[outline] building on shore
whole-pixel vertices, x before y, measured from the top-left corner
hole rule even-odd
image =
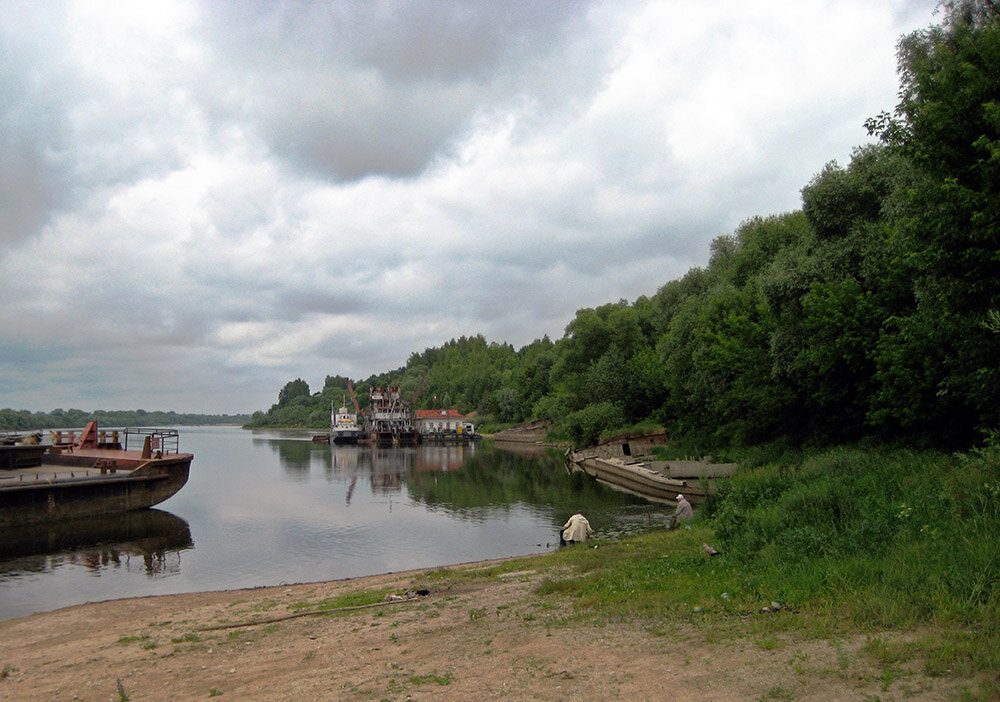
[[[416,417],[415,424],[422,441],[461,442],[473,441],[477,438],[474,425],[468,422],[466,417],[454,409],[433,409],[429,410],[416,410]]]

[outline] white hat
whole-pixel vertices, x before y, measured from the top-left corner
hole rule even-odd
[[[680,500],[681,499],[685,499],[683,494],[677,494],[677,495],[676,499]]]

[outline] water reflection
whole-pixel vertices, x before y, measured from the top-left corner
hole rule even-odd
[[[154,579],[179,572],[181,552],[194,547],[189,527],[185,520],[163,510],[144,510],[111,517],[90,518],[33,526],[29,529],[0,529],[0,578],[29,573],[49,572],[65,566],[79,566],[96,575],[109,568],[144,574]]]
[[[558,548],[559,528],[574,511],[583,510],[600,538],[607,538],[664,524],[669,514],[665,508],[610,489],[580,473],[568,474],[560,452],[522,455],[490,445],[383,448],[313,444],[310,432],[244,431],[236,427],[184,428],[182,446],[196,455],[188,485],[159,509],[114,518],[0,533],[0,619],[92,600],[325,580],[526,554]]]

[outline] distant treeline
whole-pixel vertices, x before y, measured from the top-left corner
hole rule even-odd
[[[654,423],[699,446],[743,445],[782,440],[791,444],[855,442],[864,439],[949,448],[967,447],[1000,426],[1000,79],[1000,20],[993,2],[943,3],[942,24],[904,37],[899,44],[900,101],[893,113],[883,113],[865,122],[878,143],[857,148],[846,168],[832,161],[803,188],[801,210],[751,219],[713,242],[708,264],[662,286],[654,295],[578,311],[559,340],[540,339],[520,349],[477,336],[465,337],[411,355],[405,367],[357,382],[362,405],[372,384],[395,384],[420,407],[453,407],[504,423],[551,419],[556,434],[587,444],[601,432]],[[251,425],[328,426],[330,406],[346,396],[344,377],[328,376],[322,390],[313,394],[301,378],[287,383],[269,411],[254,413]]]
[[[81,428],[92,420],[97,420],[99,426],[112,427],[167,426],[179,425],[188,426],[203,425],[244,424],[249,419],[249,415],[214,415],[183,413],[168,411],[124,410],[112,411],[98,410],[90,412],[77,409],[57,409],[47,413],[7,409],[0,409],[0,429],[11,430]]]

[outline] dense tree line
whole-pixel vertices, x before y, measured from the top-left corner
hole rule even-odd
[[[92,420],[97,420],[100,426],[111,427],[186,426],[232,424],[243,424],[250,418],[246,415],[215,415],[184,413],[169,411],[123,410],[112,411],[98,410],[91,412],[78,409],[57,409],[50,412],[32,412],[25,410],[8,409],[0,409],[0,429],[9,430],[54,429],[70,429],[81,428]]]
[[[720,445],[775,441],[829,443],[871,438],[945,447],[964,447],[1000,425],[1000,46],[1000,15],[994,2],[944,2],[941,24],[904,37],[899,44],[900,102],[893,112],[876,115],[865,124],[878,143],[858,147],[846,167],[832,161],[803,188],[801,210],[751,219],[713,242],[708,264],[664,285],[652,296],[579,310],[559,340],[540,339],[519,350],[474,335],[411,355],[405,367],[358,383],[362,402],[371,384],[392,383],[420,406],[450,406],[508,423],[548,418],[564,436],[585,444],[602,432],[652,422],[688,439]],[[271,410],[254,414],[254,423],[326,425],[331,404],[347,393],[343,377],[327,377],[324,389],[313,396],[300,378],[285,386]]]

